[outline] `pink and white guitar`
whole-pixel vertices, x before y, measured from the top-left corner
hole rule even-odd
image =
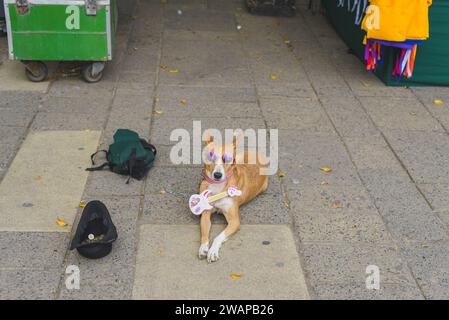
[[[229,196],[230,197],[239,196],[243,193],[235,187],[237,186],[231,185],[228,190],[223,192],[216,195],[211,195],[211,192],[208,190],[203,191],[201,194],[195,194],[190,197],[189,202],[189,207],[193,214],[197,215],[201,215],[203,211],[208,210],[214,208],[210,204],[214,202]]]

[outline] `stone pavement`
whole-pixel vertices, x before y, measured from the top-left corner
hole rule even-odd
[[[448,269],[449,179],[449,88],[387,88],[374,76],[366,73],[361,62],[352,55],[323,17],[306,11],[305,1],[298,1],[299,13],[294,19],[250,16],[238,0],[136,0],[120,2],[120,21],[114,59],[107,67],[104,80],[97,84],[87,84],[76,78],[52,77],[50,81],[36,85],[26,81],[20,64],[6,60],[6,39],[0,39],[0,151],[0,208],[10,208],[0,212],[0,299],[74,299],[185,298],[190,291],[193,298],[240,298],[385,299],[449,299]],[[223,246],[221,261],[210,265],[196,259],[199,242],[198,220],[188,212],[184,196],[197,192],[201,167],[194,165],[174,166],[169,160],[171,129],[182,128],[192,131],[192,120],[201,120],[202,128],[279,128],[279,160],[286,177],[272,176],[268,192],[241,209],[243,229]],[[36,134],[59,131],[62,139],[70,132],[87,133],[101,132],[98,148],[107,147],[116,128],[131,128],[159,147],[159,156],[147,179],[125,184],[126,178],[107,172],[91,172],[87,179],[68,170],[58,182],[63,189],[85,184],[83,196],[74,191],[70,199],[101,200],[108,206],[120,236],[110,256],[97,261],[85,259],[67,249],[82,208],[72,204],[54,208],[65,212],[35,210],[23,218],[23,206],[33,209],[28,191],[17,195],[17,205],[11,205],[4,197],[27,183],[39,185],[55,178],[50,172],[20,164]],[[81,285],[80,290],[67,290],[65,269],[69,264],[80,267]],[[380,273],[380,290],[367,290],[365,281],[367,265],[378,265]],[[61,190],[44,192],[40,185],[32,201],[65,201]],[[62,215],[70,226],[43,226],[43,221],[55,220]],[[80,160],[71,164],[76,168],[86,165]],[[79,146],[78,151],[88,154],[90,148]],[[331,167],[333,171],[325,174],[320,167]],[[215,223],[223,224],[223,217],[216,217]],[[62,151],[57,146],[49,157]],[[441,105],[434,104],[435,98],[444,101]]]

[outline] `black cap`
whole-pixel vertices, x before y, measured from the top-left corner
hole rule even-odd
[[[70,250],[76,249],[83,256],[87,258],[94,259],[102,258],[110,253],[112,249],[112,243],[116,240],[118,236],[116,228],[112,221],[111,217],[105,205],[100,201],[95,200],[88,203],[84,209],[74,237],[71,244]],[[94,239],[90,239],[93,235]]]

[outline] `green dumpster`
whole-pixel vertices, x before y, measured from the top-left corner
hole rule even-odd
[[[383,64],[378,67],[375,73],[385,84],[395,86],[449,85],[449,1],[445,0],[433,0],[433,4],[429,9],[430,31],[430,38],[418,47],[413,76],[409,79],[403,79],[398,81],[392,77],[395,49],[390,47],[383,47]],[[365,33],[361,30],[360,26],[355,24],[355,19],[356,11],[352,12],[348,11],[347,0],[343,7],[338,7],[338,0],[322,0],[327,16],[337,32],[358,57],[363,61],[364,51],[363,40]]]
[[[13,60],[21,60],[25,65],[25,70],[29,79],[36,82],[45,80],[48,74],[48,69],[44,61],[83,61],[82,76],[88,82],[97,82],[102,78],[105,62],[113,58],[114,37],[117,24],[117,0],[4,0],[8,36],[9,58]]]

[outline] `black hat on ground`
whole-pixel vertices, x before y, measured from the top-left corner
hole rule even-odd
[[[116,240],[118,236],[116,228],[112,221],[111,217],[105,205],[100,201],[95,200],[88,203],[83,211],[74,237],[71,244],[70,250],[76,249],[83,256],[87,258],[94,259],[102,258],[110,253],[112,249],[112,243]]]

